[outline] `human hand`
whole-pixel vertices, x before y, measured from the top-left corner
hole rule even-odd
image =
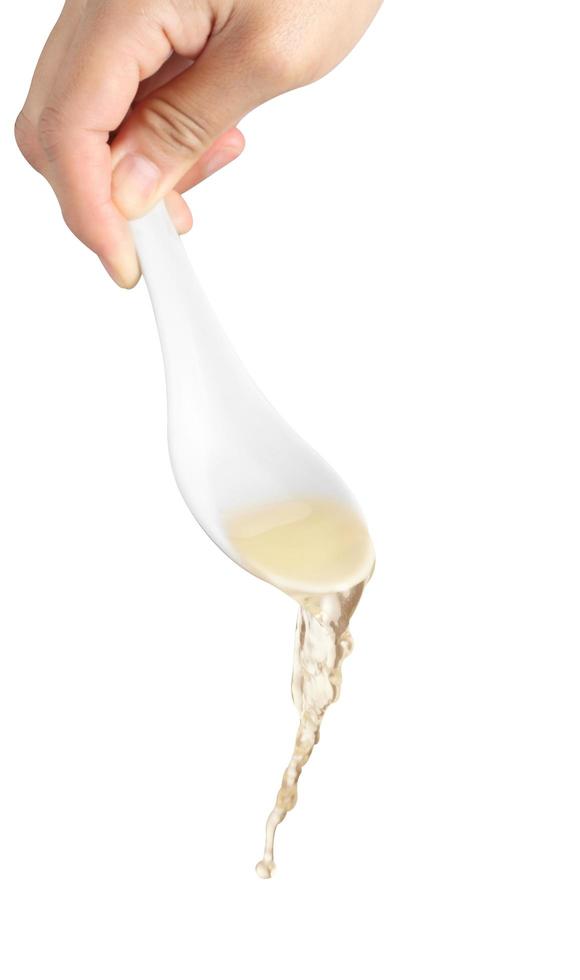
[[[119,285],[131,288],[139,279],[139,267],[127,221],[145,213],[163,197],[180,233],[191,228],[191,214],[180,194],[237,157],[245,144],[236,124],[251,109],[281,93],[317,80],[334,66],[355,46],[377,11],[382,0],[67,0],[38,62],[27,99],[16,125],[16,140],[26,159],[48,179],[58,198],[67,225],[79,239],[98,254],[106,269]]]

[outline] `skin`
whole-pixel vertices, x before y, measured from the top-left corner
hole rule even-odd
[[[40,56],[24,106],[15,125],[16,140],[27,161],[49,181],[59,201],[65,221],[74,234],[97,254],[117,284],[129,288],[138,281],[140,272],[127,220],[144,214],[163,197],[181,234],[191,228],[191,215],[182,193],[239,156],[245,144],[237,122],[255,107],[284,92],[311,83],[330,71],[358,42],[380,6],[381,0],[68,0]]]

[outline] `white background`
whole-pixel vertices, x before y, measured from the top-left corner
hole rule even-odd
[[[243,126],[248,144],[244,158],[190,195],[197,224],[186,245],[217,310],[253,375],[284,415],[341,471],[363,504],[377,546],[377,572],[353,623],[357,648],[345,666],[343,692],[300,784],[299,804],[279,831],[277,878],[265,883],[254,875],[265,823],[297,725],[289,691],[294,612],[291,602],[224,559],[193,522],[173,482],[166,452],[162,364],[145,288],[123,294],[66,229],[48,186],[23,163],[11,141],[11,126],[59,3],[23,3],[11,10],[2,59],[2,327],[0,333],[0,972],[5,980],[131,980],[349,976],[399,979],[578,978],[579,832],[580,343],[579,20],[575,2],[390,0],[357,51],[325,81],[259,109]]]

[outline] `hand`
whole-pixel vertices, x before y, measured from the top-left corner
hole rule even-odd
[[[16,140],[26,159],[47,178],[58,197],[65,221],[77,237],[97,253],[116,283],[129,288],[139,280],[139,267],[127,221],[148,211],[163,196],[180,233],[191,228],[191,216],[181,193],[237,157],[245,144],[236,124],[250,110],[280,93],[316,80],[337,64],[355,45],[380,7],[380,0],[68,0],[41,54],[24,107],[16,123]]]

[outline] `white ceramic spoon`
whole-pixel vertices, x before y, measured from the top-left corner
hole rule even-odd
[[[173,472],[182,495],[191,512],[208,535],[232,560],[245,567],[228,537],[225,518],[233,512],[296,499],[321,498],[342,503],[361,515],[349,489],[329,465],[291,429],[254,384],[217,320],[199,284],[184,249],[162,202],[145,217],[131,223],[140,263],[153,306],[162,346],[167,388],[169,449]]]

